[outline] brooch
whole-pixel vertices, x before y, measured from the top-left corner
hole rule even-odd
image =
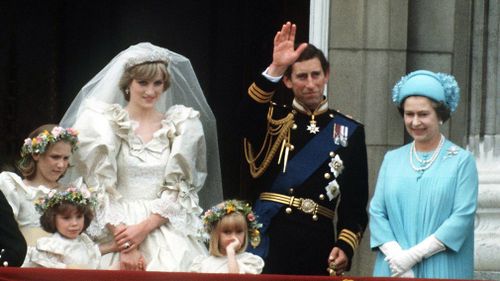
[[[445,157],[442,159],[446,159],[449,158],[458,154],[459,150],[460,149],[456,146],[455,145],[451,146],[451,147],[447,149],[447,153]]]

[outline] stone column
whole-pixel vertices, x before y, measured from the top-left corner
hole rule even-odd
[[[393,85],[406,71],[407,25],[408,2],[399,0],[332,0],[330,10],[330,39],[329,59],[331,63],[331,69],[329,85],[329,99],[330,107],[352,116],[364,124],[365,128],[368,157],[370,192],[370,199],[373,192],[379,168],[384,155],[387,150],[400,146],[404,140],[404,131],[402,119],[390,99],[390,91]],[[369,246],[370,235],[368,228],[361,243],[355,254],[352,269],[349,275],[356,276],[371,276],[375,256]]]
[[[478,208],[476,217],[475,236],[475,260],[476,278],[481,279],[500,280],[500,163],[500,63],[499,59],[500,45],[500,24],[499,20],[500,12],[500,0],[476,0],[474,4],[471,73],[471,104],[469,146],[476,156],[479,175],[479,189]]]

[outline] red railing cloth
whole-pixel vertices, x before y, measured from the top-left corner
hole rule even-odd
[[[0,281],[55,281],[59,280],[80,281],[163,281],[243,281],[247,280],[260,281],[289,281],[316,280],[345,281],[358,281],[407,280],[410,279],[392,278],[360,277],[351,277],[347,276],[339,277],[303,276],[293,275],[269,275],[263,274],[259,275],[219,274],[210,274],[188,273],[158,272],[123,271],[107,270],[87,270],[65,269],[31,268],[19,268],[8,267],[4,268],[0,268]],[[433,279],[420,279],[423,281],[428,281]],[[436,279],[442,281],[446,279]]]

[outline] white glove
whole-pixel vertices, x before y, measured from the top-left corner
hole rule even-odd
[[[405,272],[400,275],[391,275],[391,277],[395,277],[408,278],[415,278],[415,275],[412,269],[409,270]]]
[[[386,257],[385,261],[388,261],[388,257],[397,255],[403,252],[403,250],[399,244],[395,241],[389,241],[380,246],[379,248]],[[398,276],[401,277],[410,278],[414,278],[415,276],[413,271],[411,268],[408,270],[404,272],[396,271],[398,270],[393,269],[393,267],[389,262],[389,265],[393,274],[392,277]]]
[[[422,260],[423,258],[427,258],[441,251],[445,250],[445,246],[433,235],[431,235],[425,239],[421,242],[408,250],[404,250],[391,256],[387,256],[385,260],[388,262],[390,267],[394,274],[393,276],[400,276],[404,273],[412,268],[416,264]]]
[[[380,246],[379,248],[385,256],[391,256],[402,251],[402,249],[400,245],[395,241],[389,241]]]
[[[429,258],[429,257],[446,249],[443,243],[437,239],[434,235],[431,235],[425,239],[421,242],[413,247],[408,250],[410,250],[420,257],[420,260],[424,258]]]
[[[411,249],[403,250],[398,253],[386,257],[385,259],[388,263],[391,270],[393,274],[392,277],[401,276],[406,272],[410,270],[414,265],[418,263],[421,259],[411,251]]]

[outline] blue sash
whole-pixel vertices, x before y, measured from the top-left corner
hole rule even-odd
[[[306,180],[330,157],[329,152],[337,150],[340,146],[333,141],[333,126],[336,124],[348,127],[348,140],[357,127],[356,123],[340,115],[336,115],[328,124],[325,128],[305,145],[287,164],[287,169],[285,173],[279,173],[269,191],[275,193],[286,194],[289,188],[299,186]],[[254,210],[258,218],[259,222],[263,224],[260,230],[261,234],[261,242],[257,248],[249,247],[248,251],[265,258],[268,254],[269,242],[269,238],[267,234],[267,229],[272,219],[278,212],[284,204],[258,199],[254,205]]]

